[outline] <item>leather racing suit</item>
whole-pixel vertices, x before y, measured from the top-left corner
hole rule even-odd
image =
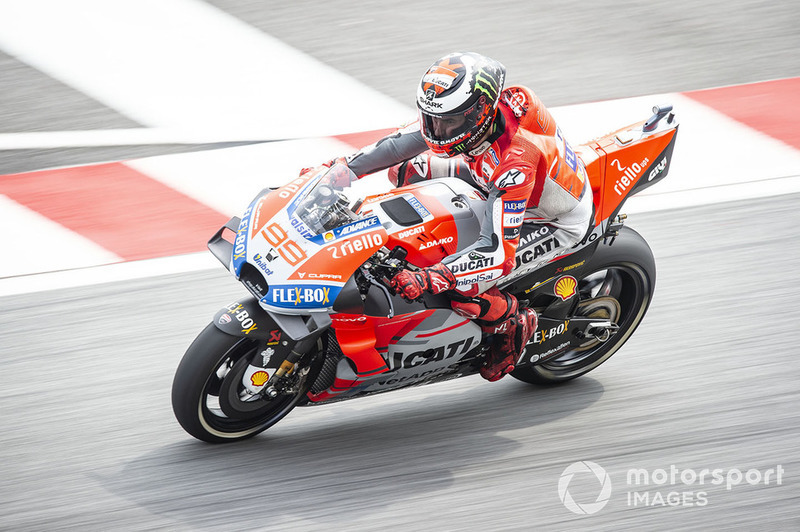
[[[463,157],[444,159],[425,153],[427,146],[416,123],[404,128],[347,158],[348,164],[358,178],[390,167],[389,176],[399,185],[424,179],[449,176],[461,178],[487,194],[486,209],[479,239],[474,244],[442,261],[456,275],[458,295],[452,298],[454,310],[467,317],[479,320],[488,332],[517,311],[516,299],[499,291],[496,284],[528,273],[565,253],[587,233],[593,214],[592,192],[584,165],[567,142],[550,113],[530,89],[513,85],[502,92],[492,131],[483,143]]]

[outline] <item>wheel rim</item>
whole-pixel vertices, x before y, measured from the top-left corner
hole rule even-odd
[[[570,350],[536,367],[536,371],[554,379],[570,378],[589,371],[607,359],[627,340],[641,320],[648,306],[650,282],[647,275],[642,268],[634,264],[616,264],[584,276],[579,282],[579,290],[581,301],[576,316],[596,317],[610,320],[619,326],[619,331],[604,342],[593,340]],[[616,304],[609,303],[612,299]]]
[[[256,341],[242,339],[235,344],[221,357],[205,383],[198,402],[199,420],[208,432],[217,436],[227,438],[238,438],[260,431],[277,422],[292,409],[302,394],[281,395],[271,400],[261,398],[251,403],[244,403],[238,399],[238,392],[242,389],[241,378],[243,373],[242,366],[246,367],[258,348]],[[231,406],[241,415],[234,417],[227,415],[222,408],[220,397],[224,393],[228,394],[228,404],[225,409],[231,412]],[[242,408],[240,403],[247,404],[247,408]]]

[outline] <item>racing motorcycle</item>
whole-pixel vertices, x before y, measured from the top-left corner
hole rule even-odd
[[[352,197],[352,172],[342,164],[307,172],[279,188],[260,191],[241,216],[232,218],[209,240],[209,250],[246,288],[249,294],[220,309],[187,350],[175,373],[172,391],[173,410],[181,426],[194,437],[209,442],[230,442],[252,437],[278,422],[297,406],[317,405],[477,374],[495,338],[482,332],[478,324],[452,311],[446,294],[428,295],[410,303],[391,291],[389,281],[400,269],[430,266],[478,240],[486,196],[457,178],[435,179],[360,198]],[[652,300],[656,277],[655,261],[647,242],[635,231],[623,225],[622,205],[628,197],[662,180],[668,173],[679,126],[671,106],[656,106],[651,117],[573,149],[563,140],[560,147],[568,163],[580,165],[594,190],[594,218],[584,238],[564,254],[543,264],[538,258],[554,245],[546,227],[520,237],[516,267],[500,286],[539,314],[539,326],[510,375],[527,383],[558,383],[584,375],[611,357],[633,333],[642,320]],[[499,266],[477,253],[473,265],[488,271]]]

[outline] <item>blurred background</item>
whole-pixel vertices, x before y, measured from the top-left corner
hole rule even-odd
[[[62,528],[306,530],[323,526],[334,530],[408,526],[418,529],[646,529],[709,528],[798,530],[800,417],[797,413],[800,342],[797,302],[800,146],[797,135],[800,6],[787,1],[513,2],[440,4],[330,1],[122,0],[1,0],[0,13],[0,212],[6,246],[0,301],[0,423],[0,523],[13,531]],[[358,146],[356,141],[313,140],[397,125],[414,116],[413,97],[418,79],[434,59],[453,50],[475,50],[504,62],[510,82],[528,85],[576,131],[586,122],[603,133],[629,123],[600,102],[643,97],[634,119],[646,118],[650,106],[666,97],[687,105],[678,144],[687,156],[666,182],[696,183],[697,195],[713,198],[701,205],[670,202],[633,214],[628,222],[650,242],[660,268],[656,297],[642,326],[619,353],[592,374],[557,388],[536,388],[508,378],[490,385],[477,377],[313,409],[299,409],[271,430],[243,444],[219,447],[194,442],[174,421],[169,402],[171,376],[186,347],[219,308],[245,292],[225,271],[209,262],[183,269],[151,261],[147,272],[125,280],[45,290],[62,260],[71,250],[59,248],[14,197],[44,203],[57,192],[64,174],[28,174],[60,167],[120,161],[142,173],[184,153],[235,161],[204,181],[184,169],[177,189],[213,209],[203,221],[211,227],[246,206],[256,182],[282,178],[267,175],[273,162],[287,173]],[[718,486],[677,484],[632,488],[625,475],[632,468],[668,469],[785,469],[782,483]],[[594,515],[573,515],[559,500],[558,479],[568,464],[595,461],[607,470],[614,488],[607,506]],[[707,504],[630,504],[632,492],[707,494]],[[54,210],[72,220],[108,198],[89,195]],[[124,239],[151,239],[130,211]],[[738,195],[715,194],[731,178],[753,186]],[[168,205],[151,196],[161,212],[160,227],[179,223]],[[107,219],[88,219],[87,235],[110,230]],[[131,263],[112,244],[101,262]],[[202,226],[190,251],[201,251],[209,232]],[[720,92],[692,92],[744,84],[749,88]],[[715,141],[719,129],[742,135]],[[302,144],[255,141],[307,138]],[[205,195],[227,195],[224,204],[203,199]],[[592,478],[580,494],[591,503]],[[99,280],[107,270],[87,270]]]

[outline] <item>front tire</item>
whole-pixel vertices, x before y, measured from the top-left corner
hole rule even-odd
[[[238,396],[237,391],[241,389],[241,367],[254,357],[259,346],[257,341],[229,335],[221,331],[211,323],[203,330],[187,350],[176,371],[172,388],[172,405],[176,419],[189,434],[203,441],[214,443],[232,442],[250,438],[272,426],[286,416],[303,398],[313,375],[302,377],[296,393],[279,395],[273,399],[261,398],[254,402],[237,402]]]
[[[586,316],[601,319],[608,319],[620,327],[612,336],[604,341],[591,340],[539,365],[518,367],[511,375],[522,381],[535,384],[553,384],[567,381],[588,373],[610,358],[630,337],[643,319],[654,294],[656,275],[655,260],[647,242],[633,229],[624,227],[612,243],[601,243],[583,270],[578,284],[581,301],[574,316]]]

